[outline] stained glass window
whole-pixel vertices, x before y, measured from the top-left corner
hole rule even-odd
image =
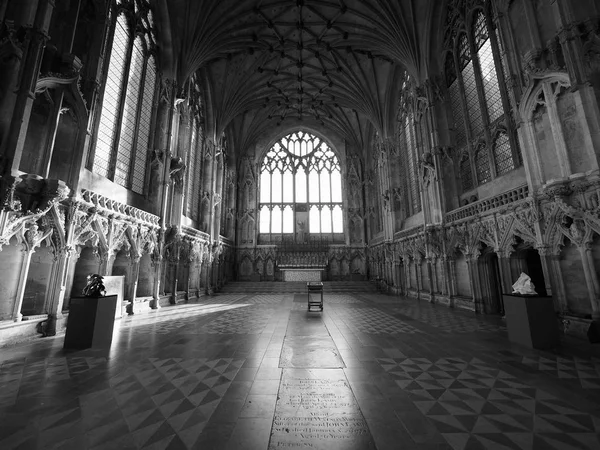
[[[480,184],[488,183],[491,179],[491,173],[490,169],[489,158],[487,149],[484,144],[483,144],[478,147],[475,157],[475,162],[477,181]]]
[[[197,127],[195,117],[192,121],[191,132],[191,139],[190,148],[188,156],[188,162],[186,194],[186,216],[191,219],[198,217],[194,215],[194,179],[200,176],[197,174],[198,158],[196,145],[197,139]]]
[[[299,214],[308,214],[308,227],[303,232],[327,234],[342,232],[343,222],[340,217],[342,202],[342,185],[341,170],[338,158],[328,144],[320,138],[304,131],[300,130],[282,138],[271,147],[262,162],[259,189],[261,206],[260,213],[260,234],[275,234],[279,233],[290,234],[296,231],[299,222],[304,222]]]
[[[500,132],[497,136],[494,142],[493,151],[494,155],[496,174],[501,175],[507,173],[515,168],[510,144],[508,135],[504,132]]]

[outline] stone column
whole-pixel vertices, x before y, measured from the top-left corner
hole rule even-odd
[[[69,270],[72,265],[73,260],[77,259],[77,251],[72,247],[66,246],[58,250],[55,260],[50,285],[48,291],[49,302],[47,305],[47,311],[50,317],[57,319],[62,319],[62,312],[69,276]]]
[[[473,301],[474,308],[477,312],[476,297],[476,287],[474,277],[474,273],[475,271],[473,265],[473,259],[471,254],[465,254],[465,258],[467,265],[469,281],[471,292],[472,301]]]
[[[436,277],[432,266],[432,262],[436,259],[431,257],[426,259],[428,275],[429,280],[430,302],[430,303],[434,303],[435,301],[436,285]]]
[[[457,285],[456,262],[454,258],[450,257],[448,258],[449,272],[448,270],[449,285],[449,292],[450,296],[454,296],[458,295]]]
[[[159,254],[156,258],[152,258],[152,265],[154,272],[153,287],[152,294],[153,300],[151,306],[152,309],[160,309],[160,281],[163,256]]]
[[[416,273],[417,291],[417,297],[420,301],[421,295],[421,291],[423,290],[422,281],[422,260],[423,259],[419,258],[414,260]]]
[[[23,251],[25,255],[21,263],[17,292],[16,294],[12,317],[15,322],[20,322],[22,319],[21,309],[23,301],[30,265],[32,255],[37,247],[52,233],[52,230],[39,231],[37,223],[30,223],[28,228],[24,233],[25,241],[23,244]]]
[[[502,292],[507,294],[512,292],[512,287],[513,281],[511,280],[510,259],[510,252],[503,250],[495,250],[498,257],[498,262],[501,279]]]
[[[131,304],[129,309],[128,314],[133,315],[135,312],[135,308],[138,283],[140,266],[141,255],[136,254],[131,257],[131,265],[130,274],[132,282],[130,288],[129,296]]]
[[[29,249],[25,246],[22,250],[24,256],[21,263],[21,267],[19,277],[18,287],[14,305],[12,317],[14,322],[20,322],[23,318],[21,311],[28,274],[32,255],[34,251]]]

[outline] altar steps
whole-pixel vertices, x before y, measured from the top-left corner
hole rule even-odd
[[[258,293],[262,294],[275,293],[306,293],[306,282],[266,282],[230,282],[222,288],[221,293],[238,293],[253,294]],[[377,293],[377,288],[375,284],[367,281],[324,281],[324,292],[339,293],[366,292]]]

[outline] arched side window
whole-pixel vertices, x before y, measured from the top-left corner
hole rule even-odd
[[[466,103],[469,120],[469,125],[472,135],[479,135],[483,130],[483,121],[475,76],[474,63],[472,58],[466,33],[460,35],[458,46],[460,70],[464,88],[464,95]]]
[[[498,79],[495,66],[491,43],[486,24],[485,17],[481,10],[476,15],[473,32],[477,51],[477,55],[480,66],[482,83],[489,122],[492,123],[504,115],[504,112]]]
[[[522,164],[519,152],[516,130],[506,113],[510,105],[505,81],[509,73],[502,59],[503,53],[498,31],[489,13],[491,9],[489,0],[475,0],[471,7],[458,0],[450,0],[447,28],[445,36],[445,71],[449,110],[454,120],[456,149],[461,153],[467,151],[474,162],[473,167],[461,158],[459,169],[463,193],[506,173]],[[495,141],[498,124],[503,122],[508,123],[501,146],[497,146]],[[484,142],[485,156],[477,143]],[[469,172],[469,166],[476,170],[475,174]],[[468,120],[463,120],[466,113]]]
[[[407,147],[408,177],[409,181],[411,205],[412,205],[412,213],[414,214],[422,210],[421,203],[418,179],[418,165],[417,146],[415,136],[416,131],[415,128],[414,117],[411,113],[406,119],[405,126],[405,132]]]
[[[147,61],[143,92],[142,104],[140,114],[133,174],[132,179],[132,190],[140,194],[143,194],[145,187],[147,167],[149,159],[151,132],[151,125],[152,113],[156,89],[156,66],[154,56],[150,56]]]
[[[125,14],[120,14],[117,19],[113,36],[113,40],[105,86],[99,126],[98,124],[97,140],[93,168],[93,172],[108,178],[112,159],[112,153],[119,115],[119,106],[121,101],[130,37],[130,33]]]
[[[186,216],[191,219],[197,219],[198,215],[199,191],[196,185],[197,180],[201,177],[199,171],[200,167],[199,163],[200,159],[197,146],[198,136],[198,128],[195,116],[192,120],[191,131],[191,138],[187,164],[188,168],[186,173],[187,177],[186,182]]]
[[[327,235],[343,233],[342,194],[341,168],[338,158],[325,141],[305,131],[297,131],[277,141],[264,157],[261,167],[259,196],[260,202],[260,211],[259,232],[264,235],[276,235],[297,233],[323,234]],[[298,214],[308,214],[308,224]]]
[[[120,0],[118,7],[119,13],[115,22],[106,76],[99,121],[97,127],[97,138],[93,154],[92,171],[113,181],[117,184],[132,190],[142,195],[146,187],[146,180],[151,134],[152,113],[156,88],[156,65],[152,53],[155,43],[151,22],[150,6],[148,0]]]
[[[413,215],[421,211],[422,207],[420,194],[419,171],[419,155],[417,139],[418,128],[415,122],[415,99],[416,95],[409,76],[405,73],[405,80],[403,84],[400,101],[401,103],[401,114],[399,119],[397,132],[398,138],[400,160],[403,168],[403,173],[399,174],[403,179],[401,182],[402,188],[406,196],[404,200],[406,209],[408,215]]]

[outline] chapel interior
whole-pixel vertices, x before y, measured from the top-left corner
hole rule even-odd
[[[600,2],[596,0],[1,0],[0,11],[0,448],[375,449],[600,449],[600,156]],[[71,309],[92,274],[104,276],[108,294],[118,294],[111,346],[73,351],[62,347]],[[513,333],[541,326],[543,313],[513,315],[513,284],[526,273],[551,324],[554,345],[516,344]],[[323,283],[324,308],[307,309],[308,283]]]

